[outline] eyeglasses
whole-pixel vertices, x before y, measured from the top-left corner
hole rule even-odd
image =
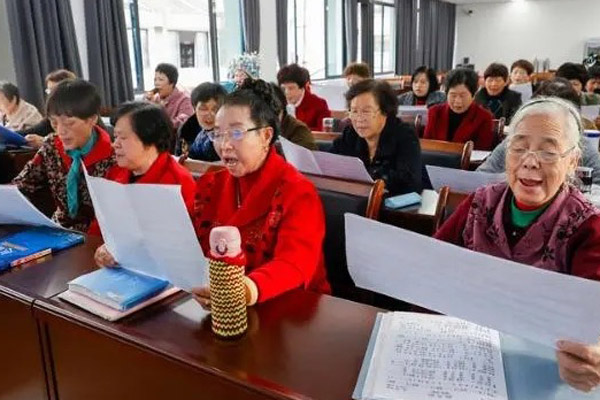
[[[197,112],[202,115],[206,115],[211,114],[216,115],[218,111],[218,109],[209,109],[199,108],[198,107]]]
[[[379,110],[351,110],[347,113],[351,119],[356,119],[364,117],[367,118],[371,119],[375,117],[379,112]]]
[[[226,139],[237,142],[241,141],[245,137],[246,133],[259,130],[265,128],[261,126],[260,127],[256,127],[244,130],[234,129],[229,131],[223,130],[214,130],[210,132],[207,132],[207,136],[212,142],[221,143]]]
[[[571,147],[563,153],[548,151],[544,150],[532,151],[523,147],[515,146],[508,146],[508,153],[512,156],[521,160],[525,159],[529,154],[533,154],[539,162],[549,164],[556,163],[562,158],[569,154],[576,146]]]

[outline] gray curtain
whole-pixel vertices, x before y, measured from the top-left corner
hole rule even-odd
[[[70,2],[66,0],[6,0],[7,11],[18,86],[22,97],[43,110],[45,83],[45,76],[50,72],[57,69],[69,69],[81,77],[81,64],[76,39]]]
[[[416,5],[416,0],[396,0],[396,68],[395,72],[399,75],[411,74],[415,68],[417,55],[415,50],[416,46],[416,30],[417,26]]]
[[[288,60],[287,58],[288,54],[288,43],[287,28],[288,30],[287,22],[288,4],[288,0],[276,0],[276,17],[277,39],[277,47],[279,66],[280,68],[288,64]]]
[[[453,56],[455,41],[456,4],[437,1],[438,5],[438,19],[439,23],[437,39],[438,45],[435,64],[438,70],[449,70],[453,68]]]
[[[358,0],[345,0],[345,44],[346,64],[357,61],[358,45]]]
[[[89,80],[99,88],[103,101],[103,106],[114,107],[123,102],[133,99],[133,93],[132,76],[128,45],[125,19],[122,0],[95,0],[84,2],[86,29],[88,50]]]
[[[260,46],[260,15],[259,0],[240,0],[240,7],[242,15],[243,48],[244,52],[259,52]]]
[[[361,7],[361,33],[362,37],[361,44],[361,51],[362,61],[369,65],[371,71],[374,71],[374,5],[369,1],[363,0],[360,5]]]

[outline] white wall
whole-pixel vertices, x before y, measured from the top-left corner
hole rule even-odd
[[[84,7],[84,0],[70,0],[75,29],[76,38],[79,52],[82,69],[82,78],[89,79],[89,67],[88,62],[87,41],[85,20]]]
[[[277,49],[276,18],[276,0],[260,0],[260,16],[261,20],[260,35],[261,74],[261,78],[267,81],[275,81],[278,68]]]
[[[566,61],[581,62],[584,55],[584,44],[586,40],[600,37],[600,0],[526,0],[521,2],[457,5],[456,36],[456,44],[454,56],[454,65],[465,57],[469,57],[477,70],[483,71],[490,62],[498,61],[509,65],[519,58],[544,60],[550,58],[550,69],[555,69]],[[471,15],[466,14],[468,9],[473,11]]]
[[[16,75],[9,30],[8,19],[6,8],[5,0],[0,0],[0,80],[5,80],[16,83]]]

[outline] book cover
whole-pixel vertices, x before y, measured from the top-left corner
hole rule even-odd
[[[28,142],[24,138],[24,137],[13,131],[2,126],[0,126],[0,143],[6,145],[14,146],[16,147],[27,146]]]
[[[75,232],[47,227],[29,227],[16,233],[10,234],[0,238],[0,271],[8,268],[34,259],[55,252],[77,245],[84,241],[84,235]]]
[[[131,308],[162,291],[169,285],[169,281],[145,275],[123,268],[102,268],[81,276],[69,282],[68,285],[70,291],[86,296],[100,303],[117,310],[126,310]]]

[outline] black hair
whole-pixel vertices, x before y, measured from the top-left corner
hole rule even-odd
[[[277,80],[279,85],[286,83],[296,83],[299,88],[304,88],[309,81],[310,81],[310,77],[306,69],[302,67],[297,64],[291,64],[283,67],[278,71],[277,76]]]
[[[170,119],[163,108],[156,105],[143,102],[130,101],[121,104],[114,113],[111,118],[111,125],[116,125],[117,121],[123,117],[128,116],[132,129],[145,146],[155,146],[159,152],[169,151],[172,146],[174,137],[173,136],[174,129]]]
[[[526,72],[528,76],[534,73],[534,68],[533,64],[529,61],[524,59],[520,59],[512,63],[510,70],[511,72],[516,68],[521,68],[526,71]]]
[[[350,75],[356,75],[361,77],[367,79],[371,77],[371,71],[369,65],[365,63],[359,62],[352,62],[346,66],[343,72],[342,77],[346,77]]]
[[[564,78],[557,77],[551,80],[542,82],[540,86],[533,95],[532,98],[541,97],[557,97],[571,102],[579,109],[581,105],[581,98],[568,80]]]
[[[252,121],[259,127],[271,127],[273,130],[273,135],[270,144],[274,143],[280,133],[280,125],[278,115],[276,111],[279,106],[279,102],[270,84],[261,79],[254,80],[249,78],[243,82],[239,88],[225,97],[223,106],[244,106],[249,108]]]
[[[52,82],[57,83],[67,79],[75,79],[77,78],[76,74],[71,71],[64,69],[60,69],[50,72],[45,78],[45,83]]]
[[[86,119],[99,114],[101,101],[97,88],[90,82],[80,79],[69,79],[59,82],[49,96],[46,103],[46,116],[53,116],[51,115],[75,117],[82,119]]]
[[[462,68],[458,68],[452,70],[447,74],[445,82],[446,94],[452,88],[461,84],[465,85],[470,92],[473,97],[478,89],[478,84],[479,78],[476,72],[471,69]]]
[[[594,65],[587,70],[588,76],[588,80],[593,79],[600,79],[600,65]]]
[[[439,90],[439,83],[437,79],[436,72],[432,69],[425,66],[420,66],[414,71],[412,75],[411,82],[414,82],[417,75],[421,74],[425,74],[429,82],[429,86],[427,94],[428,95],[433,92]]]
[[[560,77],[569,80],[579,80],[584,87],[587,82],[588,78],[588,74],[585,68],[582,64],[568,62],[561,65],[556,72],[556,77]]]
[[[275,97],[275,101],[274,106],[276,106],[275,110],[278,117],[280,113],[283,112],[283,116],[287,114],[286,104],[287,106],[287,100],[283,91],[277,84],[272,82],[270,85],[273,91]]]
[[[389,117],[396,117],[398,110],[398,99],[390,85],[385,81],[371,79],[367,79],[357,83],[350,88],[345,95],[348,109],[350,109],[351,101],[358,96],[367,93],[371,93],[374,97],[382,113]]]
[[[168,79],[169,83],[173,85],[174,87],[177,83],[179,74],[177,69],[174,65],[167,63],[161,63],[156,66],[155,72],[158,72],[164,74]]]
[[[18,87],[10,82],[3,81],[1,82],[0,83],[0,93],[2,93],[9,101],[13,101],[16,97],[16,104],[18,105],[20,102],[20,95]]]
[[[225,90],[220,84],[209,82],[205,82],[200,84],[194,88],[191,94],[191,101],[194,108],[195,108],[199,102],[207,102],[211,100],[215,100],[218,103],[219,107],[223,104],[224,99],[227,94]]]
[[[503,64],[497,63],[493,63],[488,66],[484,72],[484,79],[487,79],[489,77],[500,77],[505,81],[509,80],[508,79],[509,72],[507,67]]]

